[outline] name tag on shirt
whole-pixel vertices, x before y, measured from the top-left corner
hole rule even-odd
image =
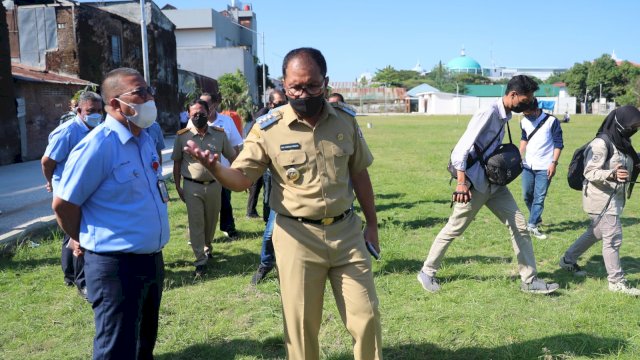
[[[291,150],[297,150],[301,149],[301,145],[298,143],[292,143],[288,144],[281,144],[280,146],[280,150],[284,151]]]

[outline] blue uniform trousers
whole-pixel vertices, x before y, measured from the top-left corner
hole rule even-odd
[[[93,307],[96,332],[94,340],[93,359],[115,359],[119,360],[130,359],[153,359],[153,351],[157,336],[159,311],[164,281],[164,266],[162,252],[146,255],[123,253],[110,253],[102,254],[85,251],[85,272],[87,283],[88,297]]]

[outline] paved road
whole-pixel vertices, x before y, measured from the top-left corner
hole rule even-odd
[[[45,190],[45,181],[41,171],[40,161],[31,161],[23,163],[0,166],[0,224],[0,246],[13,241],[30,232],[41,228],[55,225],[55,220],[51,206],[52,195]],[[166,176],[172,173],[172,162],[170,158],[175,137],[174,135],[165,137],[165,143],[166,147],[163,151],[163,174]]]

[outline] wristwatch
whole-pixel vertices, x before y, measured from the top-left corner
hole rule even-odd
[[[557,166],[559,163],[559,162],[554,160],[554,161],[551,162]]]

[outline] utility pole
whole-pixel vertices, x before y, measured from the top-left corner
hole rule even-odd
[[[148,86],[151,86],[150,82],[149,67],[148,45],[147,40],[147,32],[145,14],[145,0],[140,0],[141,22],[142,46],[143,64],[144,78]]]
[[[245,29],[251,32],[261,36],[262,50],[262,72],[263,94],[262,98],[263,104],[264,108],[267,106],[266,83],[266,67],[265,62],[266,64],[265,49],[265,36],[264,32],[261,33],[235,22],[231,21],[231,23],[235,25]]]

